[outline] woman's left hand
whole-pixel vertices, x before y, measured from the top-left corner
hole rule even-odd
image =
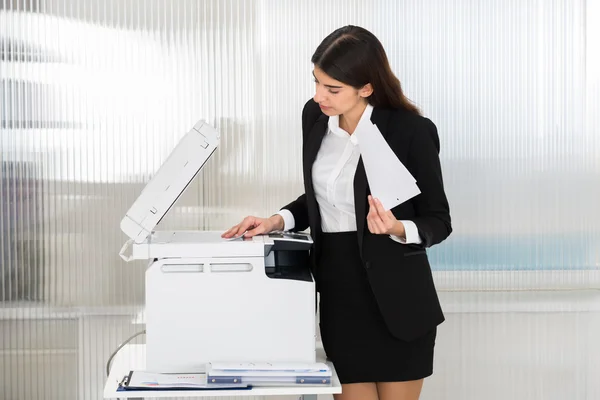
[[[385,210],[380,200],[369,195],[368,197],[369,207],[369,212],[367,216],[367,223],[370,232],[374,234],[382,234],[393,235],[401,237],[405,237],[405,232],[404,225],[398,220],[396,218],[390,210]]]

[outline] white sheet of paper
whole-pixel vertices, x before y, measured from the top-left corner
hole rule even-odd
[[[377,127],[369,121],[365,120],[360,122],[355,131],[361,155],[365,169],[372,196],[379,199],[387,211],[421,193],[414,178],[394,153]]]

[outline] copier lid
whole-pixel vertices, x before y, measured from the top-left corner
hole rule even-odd
[[[126,234],[136,243],[142,243],[152,232],[156,226],[177,200],[214,152],[219,145],[220,135],[215,129],[202,121],[198,121],[189,132],[184,135],[154,176],[147,184],[139,196],[127,212],[120,225],[122,231]]]

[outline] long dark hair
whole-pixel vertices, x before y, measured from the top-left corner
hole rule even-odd
[[[336,30],[326,37],[317,48],[311,59],[312,63],[334,79],[358,89],[369,83],[373,86],[373,93],[366,99],[374,107],[404,109],[420,115],[419,109],[404,95],[399,80],[391,70],[387,56],[381,43],[372,33],[365,29],[357,26],[349,25]]]

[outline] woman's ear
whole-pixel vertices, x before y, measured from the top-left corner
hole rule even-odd
[[[359,95],[364,98],[366,98],[372,95],[373,91],[373,88],[371,84],[369,83],[360,88],[359,91]]]

